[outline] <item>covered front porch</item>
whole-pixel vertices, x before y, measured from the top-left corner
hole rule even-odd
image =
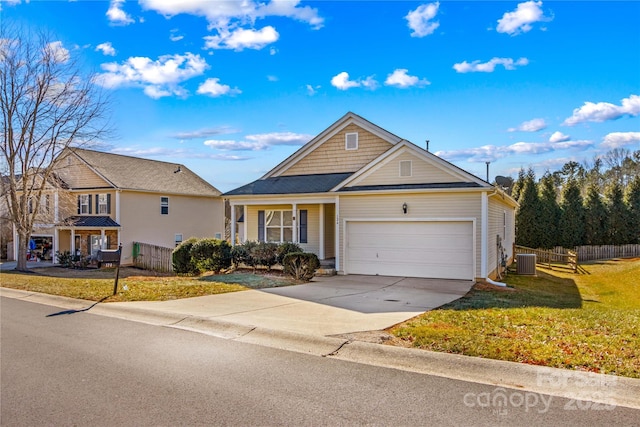
[[[83,217],[80,216],[67,219],[64,224],[56,227],[55,232],[54,241],[56,245],[55,251],[60,253],[67,251],[74,255],[84,257],[95,257],[99,250],[113,250],[117,249],[120,242],[120,236],[121,228],[119,224],[114,221],[109,217]]]
[[[231,241],[232,245],[246,241],[291,242],[298,244],[304,251],[315,253],[321,261],[329,261],[335,259],[337,252],[336,242],[337,220],[336,198],[317,198],[294,197],[288,198],[254,200],[244,199],[230,199],[231,211]]]

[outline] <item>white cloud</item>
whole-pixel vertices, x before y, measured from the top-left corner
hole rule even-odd
[[[407,69],[396,69],[392,73],[388,75],[385,81],[385,85],[398,87],[401,88],[406,88],[414,86],[425,86],[430,84],[429,80],[419,78],[415,76],[410,76]]]
[[[589,122],[602,122],[610,120],[614,120],[626,115],[637,117],[640,113],[640,96],[636,95],[632,95],[628,98],[623,98],[620,106],[605,102],[594,103],[590,102],[585,102],[583,106],[574,110],[572,116],[563,121],[563,125],[572,126],[580,123]]]
[[[540,118],[536,118],[531,120],[523,122],[517,127],[508,129],[508,132],[522,131],[525,132],[536,132],[540,130],[545,129],[547,125],[546,124],[544,119]]]
[[[354,80],[350,80],[350,75],[346,72],[342,72],[334,76],[331,80],[331,84],[335,87],[340,90],[347,90],[351,88],[358,87],[363,87],[371,90],[375,90],[378,86],[378,82],[371,76],[367,77],[363,79]]]
[[[511,58],[502,58],[494,57],[489,62],[481,63],[479,59],[469,63],[466,60],[461,63],[454,64],[453,68],[459,73],[476,72],[494,72],[496,65],[502,65],[507,70],[515,70],[517,66],[523,66],[528,64],[529,62],[527,58],[520,58],[515,61]]]
[[[277,54],[278,52],[277,48],[271,47],[269,51],[270,55],[272,55],[272,56]]]
[[[180,14],[186,14],[205,17],[209,23],[209,27],[218,30],[227,30],[249,23],[254,23],[256,19],[272,16],[286,17],[307,23],[315,29],[323,27],[324,19],[319,16],[317,10],[308,6],[299,6],[301,0],[273,0],[269,2],[241,1],[229,1],[195,0],[182,1],[168,0],[139,0],[142,8],[148,10],[153,10],[167,17],[171,17]]]
[[[560,142],[570,141],[570,136],[562,133],[563,132],[557,131],[550,136],[549,141],[553,143]]]
[[[68,50],[63,46],[61,41],[49,42],[45,47],[44,52],[45,56],[51,59],[55,62],[60,63],[65,63],[70,59],[70,55]]]
[[[170,36],[170,40],[174,42],[176,42],[181,40],[185,37],[181,35],[177,35],[171,34]]]
[[[603,139],[601,146],[608,149],[612,149],[619,148],[624,146],[633,144],[640,143],[640,132],[614,132],[606,135]]]
[[[419,5],[415,10],[409,12],[405,17],[408,22],[408,27],[412,30],[411,37],[423,37],[431,34],[441,25],[436,21],[432,21],[438,12],[439,2],[434,3]]]
[[[307,84],[306,87],[307,92],[309,96],[312,96],[316,94],[318,89],[322,88],[320,87],[322,86],[318,85],[315,86]]]
[[[96,46],[95,51],[100,51],[105,55],[111,56],[115,56],[116,55],[116,51],[113,47],[111,43],[112,42],[105,42]]]
[[[299,134],[291,132],[276,132],[271,133],[248,135],[245,137],[245,141],[223,140],[208,140],[203,143],[212,148],[229,151],[255,151],[264,150],[274,146],[302,146],[314,136],[305,134]]]
[[[128,25],[135,22],[122,8],[122,6],[125,2],[125,0],[111,0],[109,8],[106,13],[106,15],[111,24],[116,25]]]
[[[230,86],[219,83],[220,78],[208,78],[205,82],[200,85],[197,90],[197,93],[207,95],[213,97],[218,97],[224,95],[234,95],[242,93],[238,88],[231,88]]]
[[[101,68],[106,71],[96,77],[96,83],[109,88],[116,88],[125,86],[143,87],[145,94],[155,99],[166,96],[186,96],[187,92],[178,84],[203,73],[208,67],[205,60],[198,55],[187,53],[183,55],[164,55],[155,60],[145,57],[131,57],[121,64],[115,62],[102,64]]]
[[[190,131],[180,132],[171,135],[172,138],[183,140],[196,139],[217,135],[226,134],[231,134],[239,132],[237,129],[231,127],[225,126],[221,126],[221,127],[202,129],[194,131]]]
[[[273,75],[268,75],[267,78],[268,81],[271,82],[275,82],[279,81],[279,78],[277,76]]]
[[[541,21],[547,21],[551,19],[545,17],[542,10],[542,1],[529,1],[520,3],[514,11],[505,13],[502,18],[497,21],[498,23],[496,30],[500,33],[505,33],[511,35],[516,35],[530,31],[533,23]]]
[[[547,153],[561,150],[576,149],[583,149],[594,145],[592,141],[586,140],[578,141],[544,142],[537,143],[527,142],[519,142],[506,146],[501,146],[489,145],[459,150],[443,151],[438,151],[435,154],[448,160],[464,160],[470,162],[490,162],[513,155],[531,155]]]
[[[279,38],[279,33],[271,26],[266,26],[260,30],[246,29],[239,28],[232,31],[221,30],[218,35],[204,37],[206,49],[232,49],[236,51],[240,51],[246,48],[251,49],[259,50],[272,43],[276,42]]]

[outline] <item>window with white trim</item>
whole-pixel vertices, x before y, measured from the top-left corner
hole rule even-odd
[[[293,225],[292,211],[288,210],[270,210],[262,211],[258,211],[258,240],[262,241],[282,243],[283,242],[292,242],[293,237],[292,233]],[[307,243],[307,210],[298,210],[297,234],[299,243]]]
[[[176,247],[180,245],[182,243],[183,239],[183,234],[175,234],[175,245]]]
[[[410,160],[403,160],[399,162],[399,176],[402,177],[411,177],[412,175],[412,161]]]
[[[97,213],[100,214],[107,214],[109,213],[108,200],[107,194],[98,194],[96,195],[97,201]]]
[[[90,210],[90,199],[89,195],[84,194],[86,195],[80,195],[79,198],[79,214],[87,214],[91,213]]]
[[[357,150],[358,148],[358,133],[356,132],[354,133],[346,133],[345,136],[345,149],[348,150]]]
[[[169,213],[169,198],[167,197],[161,197],[161,201],[160,205],[161,209],[161,214],[164,215],[168,215]]]

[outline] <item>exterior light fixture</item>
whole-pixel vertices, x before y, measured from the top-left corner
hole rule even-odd
[[[404,214],[407,214],[408,210],[408,206],[406,202],[404,204],[403,202],[402,209]]]

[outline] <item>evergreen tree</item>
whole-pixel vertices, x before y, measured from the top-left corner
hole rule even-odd
[[[571,248],[584,244],[584,212],[583,201],[577,181],[574,179],[569,178],[564,186],[562,193],[560,228],[560,232],[561,242],[564,247]]]
[[[607,241],[606,229],[607,223],[607,212],[600,193],[599,188],[595,183],[591,183],[588,187],[585,202],[585,245],[604,245]]]
[[[525,173],[525,169],[521,168],[518,173],[518,177],[516,181],[514,183],[512,187],[512,192],[511,194],[513,198],[517,201],[519,200],[521,191],[522,191],[524,184],[526,176]]]
[[[628,243],[628,218],[626,206],[623,199],[623,191],[621,186],[618,181],[613,181],[607,188],[606,193],[607,227],[608,244],[615,245],[621,245]]]
[[[539,224],[538,219],[539,201],[537,187],[534,177],[530,174],[525,176],[523,185],[520,192],[519,203],[520,205],[516,217],[516,244],[528,247],[538,248],[540,243],[539,236]]]
[[[540,188],[538,218],[539,233],[538,235],[539,239],[538,243],[540,248],[549,249],[559,244],[558,239],[558,230],[560,219],[561,211],[557,201],[558,195],[554,178],[548,171],[540,181],[538,185]]]
[[[628,215],[629,239],[629,243],[640,243],[640,175],[637,175],[626,188],[624,201],[627,209]]]

